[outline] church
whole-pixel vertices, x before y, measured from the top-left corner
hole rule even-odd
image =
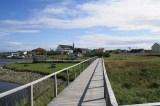
[[[73,53],[74,49],[74,42],[72,46],[70,45],[58,45],[57,49],[55,50],[58,52],[64,52]]]

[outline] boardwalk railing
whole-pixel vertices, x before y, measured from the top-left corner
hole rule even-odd
[[[103,56],[102,59],[102,63],[103,71],[104,85],[104,97],[106,100],[106,104],[109,106],[118,106],[118,104],[114,94],[110,83],[107,75],[105,66]]]
[[[79,73],[86,68],[85,67],[85,66],[89,66],[97,57],[92,57],[94,58],[90,58],[86,60],[74,65],[63,69],[54,73],[48,75],[44,77],[34,81],[18,87],[2,93],[0,94],[0,98],[1,98],[14,93],[26,88],[29,89],[29,94],[28,98],[29,106],[33,106],[33,86],[38,83],[47,79],[51,77],[54,77],[54,95],[56,98],[57,94],[57,74],[62,73],[60,72],[65,72],[66,70],[67,81],[67,85],[69,85],[69,79],[68,75],[69,77],[68,70],[72,68],[73,68],[75,78],[76,78],[76,74],[75,67],[78,66],[79,68]],[[81,68],[82,66],[82,70]]]

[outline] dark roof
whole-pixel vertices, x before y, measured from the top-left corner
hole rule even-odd
[[[31,51],[43,51],[45,52],[48,51],[42,48],[37,48]]]
[[[160,44],[158,43],[153,44],[155,45],[155,44],[159,46],[160,46]]]
[[[66,50],[73,50],[73,46],[67,45],[59,45],[60,47]]]
[[[75,47],[74,52],[78,52],[81,53],[85,52],[89,50],[88,48],[76,48]]]
[[[143,49],[133,49],[129,52],[133,53],[138,52],[143,52],[145,50]]]
[[[83,51],[90,50],[87,48],[75,48],[75,50],[79,49]]]

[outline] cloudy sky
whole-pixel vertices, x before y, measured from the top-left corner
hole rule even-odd
[[[37,47],[41,47],[45,48],[49,50],[50,48],[54,49],[60,44],[64,44],[71,45],[74,41],[76,47],[94,48],[103,47],[107,49],[128,49],[128,47],[135,48],[139,48],[150,49],[152,45],[156,42],[160,43],[160,0],[1,0],[0,3],[0,51],[26,50],[31,50]]]

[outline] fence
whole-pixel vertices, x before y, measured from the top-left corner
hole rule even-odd
[[[103,72],[104,86],[104,97],[106,100],[106,104],[109,106],[118,106],[118,104],[114,94],[110,83],[107,75],[105,66],[103,56],[102,58],[102,62]]]
[[[33,106],[33,86],[36,84],[49,78],[52,77],[54,78],[54,96],[56,97],[58,93],[57,86],[57,74],[58,74],[62,72],[66,72],[67,81],[67,85],[69,85],[70,81],[68,71],[69,69],[73,68],[72,72],[73,70],[74,72],[74,78],[76,78],[77,74],[75,70],[75,66],[76,68],[78,65],[79,69],[79,73],[81,73],[85,68],[86,67],[90,65],[97,57],[92,57],[94,58],[90,58],[86,60],[74,65],[63,69],[54,73],[48,75],[44,77],[29,83],[18,87],[2,93],[0,94],[0,98],[1,98],[14,93],[26,88],[29,89],[29,93],[28,100],[29,106]]]

